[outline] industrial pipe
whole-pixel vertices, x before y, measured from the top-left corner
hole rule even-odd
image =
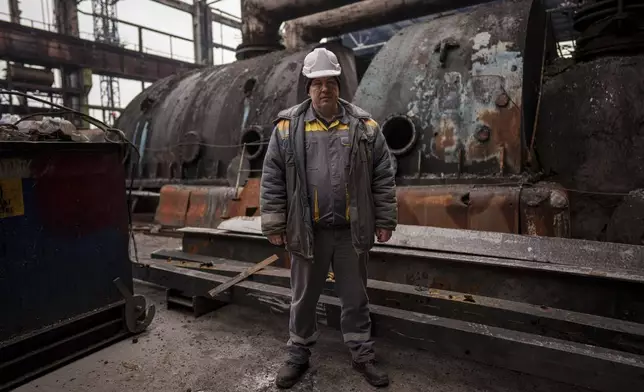
[[[353,0],[244,0],[241,5],[242,17],[242,44],[237,47],[236,56],[238,60],[254,57],[274,51],[283,49],[279,32],[280,25],[285,21],[318,12],[324,11],[355,2]]]
[[[364,0],[344,6],[298,18],[285,23],[285,30],[284,43],[288,49],[300,48],[308,43],[318,42],[324,38],[384,25],[431,14],[453,10],[492,1],[493,0]]]
[[[259,5],[265,12],[273,15],[277,15],[281,16],[283,20],[289,20],[297,17],[338,7],[356,2],[356,0],[245,0],[247,3]]]

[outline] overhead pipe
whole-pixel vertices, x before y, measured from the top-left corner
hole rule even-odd
[[[241,8],[242,14],[242,44],[237,47],[236,54],[237,59],[240,60],[268,53],[277,50],[284,49],[279,32],[280,25],[285,21],[311,14],[339,7],[355,2],[355,0],[242,0]]]
[[[307,44],[318,42],[323,38],[335,36],[353,32],[432,14],[449,11],[492,1],[494,0],[365,0],[340,7],[291,20],[285,24],[285,31],[284,42],[287,48],[292,49],[299,48]]]

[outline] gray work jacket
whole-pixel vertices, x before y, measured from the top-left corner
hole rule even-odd
[[[313,219],[307,191],[304,116],[312,101],[308,100],[300,104],[280,112],[265,155],[260,193],[260,208],[262,232],[266,235],[286,233],[287,251],[308,259],[313,259]],[[376,228],[395,230],[397,223],[397,207],[395,187],[395,177],[388,147],[377,123],[363,110],[345,101],[339,100],[349,118],[349,131],[351,146],[346,174],[348,181],[349,211],[352,241],[357,253],[368,252],[374,245]]]

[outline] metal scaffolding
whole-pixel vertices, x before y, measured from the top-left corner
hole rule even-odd
[[[117,23],[117,4],[118,0],[92,0],[94,35],[95,41],[119,46],[119,37]],[[119,79],[111,76],[100,75],[100,92],[101,106],[109,108],[121,108]],[[116,119],[117,115],[113,110],[103,110],[103,121],[111,126]]]

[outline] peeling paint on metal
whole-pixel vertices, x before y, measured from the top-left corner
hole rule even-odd
[[[521,173],[523,156],[521,131],[523,70],[523,36],[527,27],[531,1],[503,2],[490,3],[473,10],[440,18],[408,27],[392,38],[373,60],[356,93],[354,103],[368,111],[379,121],[396,114],[406,114],[417,122],[420,135],[412,153],[398,159],[398,176],[407,179],[438,178],[463,175],[484,176],[503,174],[515,175]]]
[[[490,41],[491,35],[489,32],[481,32],[476,35],[473,39],[473,48],[474,50],[478,50],[482,48],[482,47],[486,47],[488,46]]]

